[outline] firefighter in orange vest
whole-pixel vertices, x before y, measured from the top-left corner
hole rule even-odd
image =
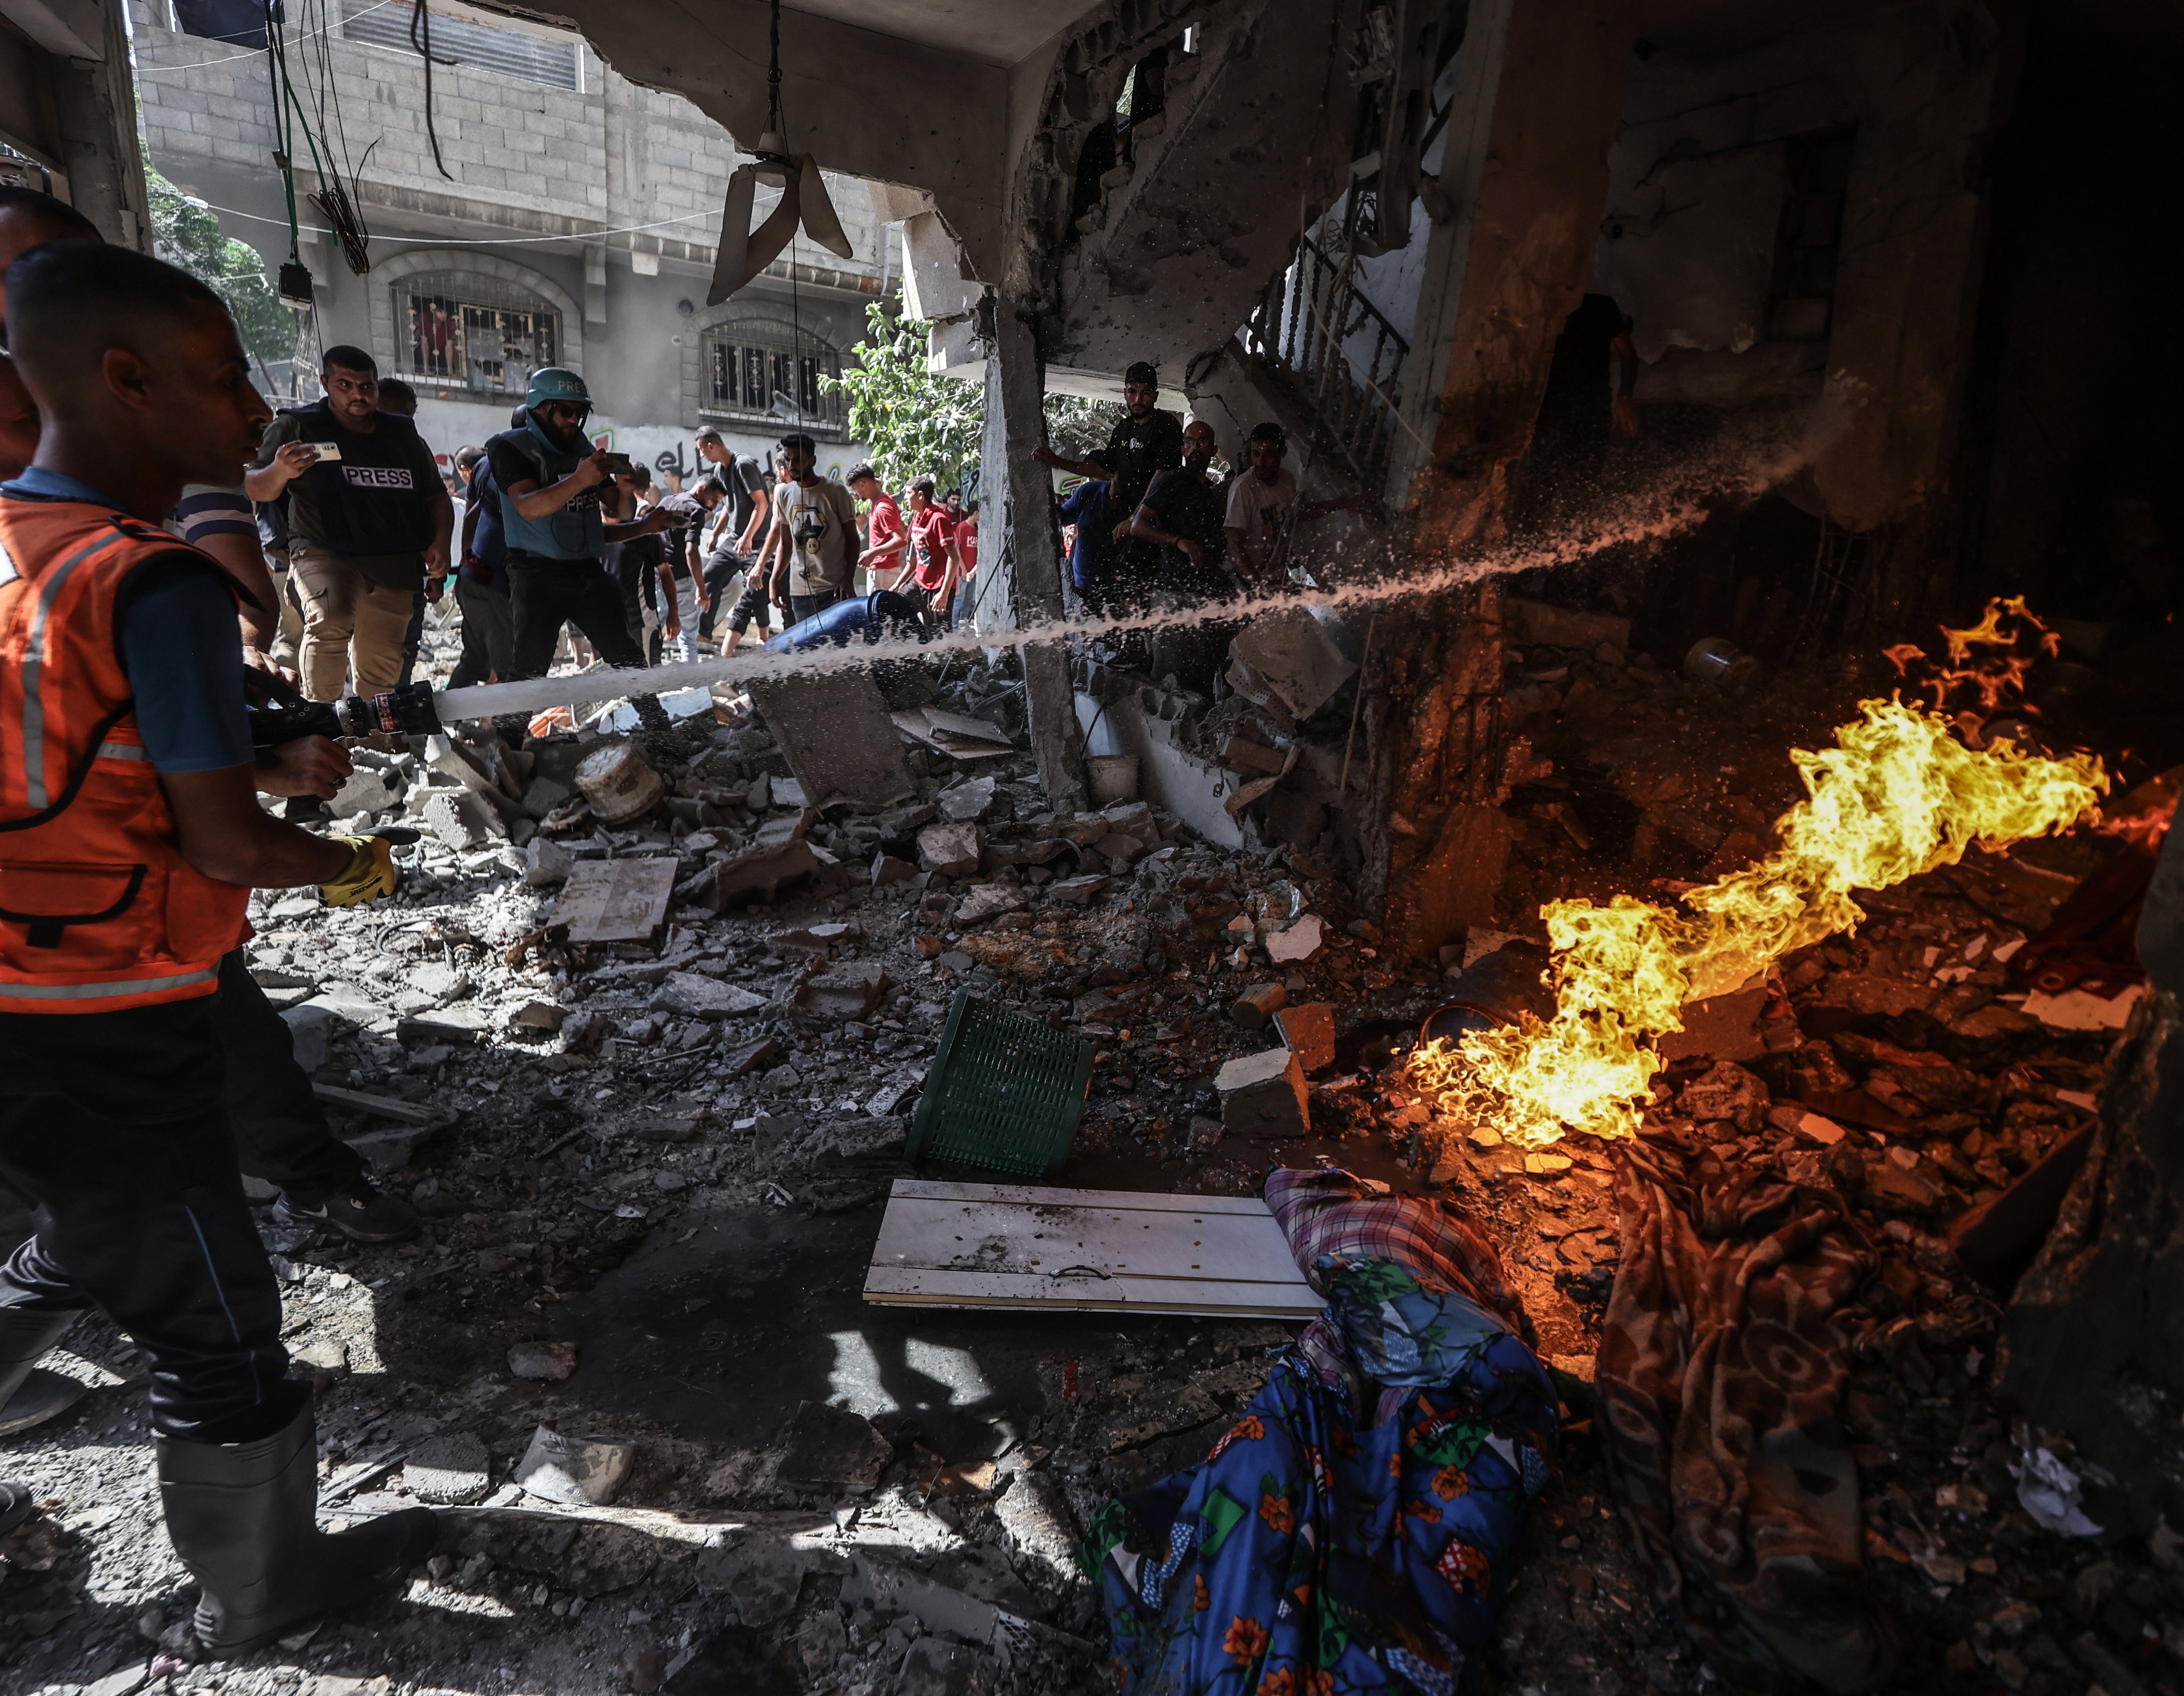
[[[212,1652],[240,1653],[393,1584],[430,1549],[430,1510],[398,1513],[331,1538],[315,1530],[316,1444],[309,1387],[287,1380],[277,1286],[247,1210],[223,1098],[223,1058],[212,1012],[220,960],[244,938],[248,889],[317,885],[331,904],[350,904],[391,893],[398,875],[383,840],[318,837],[269,817],[257,804],[231,583],[214,562],[158,527],[187,482],[234,484],[270,417],[218,297],[176,269],[118,247],[61,240],[31,250],[7,272],[8,345],[44,423],[34,464],[0,489],[0,1175],[36,1200],[38,1232],[0,1267],[0,1363],[36,1359],[39,1330],[88,1294],[148,1357],[160,1489],[171,1542],[202,1587],[193,1628]]]

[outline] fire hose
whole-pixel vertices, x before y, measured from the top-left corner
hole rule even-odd
[[[370,696],[349,696],[332,703],[292,702],[257,710],[252,714],[254,745],[270,748],[314,734],[336,740],[376,734],[428,735],[441,732],[452,724],[510,715],[529,717],[544,709],[626,698],[648,698],[710,685],[751,670],[758,654],[748,653],[660,667],[602,670],[437,691],[419,682]],[[915,630],[916,616],[908,603],[889,591],[838,603],[839,617],[823,612],[766,643],[766,652],[795,653],[822,647],[848,647],[855,638],[871,644],[888,631]]]

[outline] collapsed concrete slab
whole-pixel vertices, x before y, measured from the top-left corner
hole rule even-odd
[[[749,686],[752,698],[779,744],[810,806],[821,809],[844,802],[861,811],[878,810],[912,795],[916,789],[904,759],[900,737],[891,721],[870,671],[859,669],[754,679]]]

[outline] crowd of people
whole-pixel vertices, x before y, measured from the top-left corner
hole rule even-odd
[[[309,1390],[286,1379],[278,1289],[241,1188],[245,1172],[279,1189],[278,1214],[371,1243],[397,1239],[418,1222],[334,1136],[242,952],[250,890],[315,887],[331,905],[381,900],[399,881],[388,838],[299,830],[261,797],[318,812],[351,773],[348,753],[324,737],[261,737],[246,702],[387,692],[412,679],[428,609],[452,592],[463,626],[456,684],[543,676],[569,630],[579,659],[635,668],[756,637],[777,646],[858,613],[938,631],[965,620],[978,568],[978,505],[926,475],[892,494],[872,464],[822,477],[811,436],[788,432],[762,461],[701,429],[692,485],[601,447],[589,434],[590,396],[575,371],[538,369],[507,429],[440,462],[415,425],[416,396],[354,346],[325,351],[320,399],[276,414],[258,392],[232,320],[209,289],[158,259],[107,244],[80,213],[43,194],[0,187],[0,1432],[53,1416],[31,1368],[87,1305],[111,1315],[148,1358],[163,1502],[176,1549],[203,1587],[192,1630],[208,1649],[234,1653],[399,1578],[432,1534],[427,1516],[393,1514],[332,1538],[314,1529],[315,1446]],[[1127,417],[1086,462],[1067,500],[1072,580],[1084,607],[1106,613],[1278,580],[1296,503],[1279,431],[1254,431],[1245,470],[1224,488],[1210,479],[1213,431],[1159,410],[1154,373],[1132,369]],[[0,1533],[29,1509],[25,1493],[0,1479]]]
[[[177,517],[188,540],[251,553],[279,614],[265,652],[298,670],[311,699],[381,692],[412,681],[426,606],[440,603],[451,581],[463,643],[451,686],[543,676],[566,633],[574,659],[632,668],[691,659],[813,618],[846,597],[883,590],[902,596],[928,629],[946,628],[963,614],[977,561],[977,505],[920,477],[908,489],[909,519],[870,464],[855,467],[845,482],[819,475],[817,443],[800,431],[784,435],[765,457],[736,453],[716,427],[695,432],[699,475],[689,482],[599,446],[587,434],[591,399],[580,375],[556,367],[536,370],[505,432],[455,451],[444,477],[412,423],[415,398],[399,379],[381,377],[369,353],[343,345],[322,357],[322,399],[278,415],[243,482],[231,490],[191,489]]]

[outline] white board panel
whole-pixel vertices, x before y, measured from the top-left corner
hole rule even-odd
[[[1079,1191],[1023,1186],[944,1184],[900,1178],[894,1185],[864,1292],[868,1301],[934,1306],[1024,1306],[1068,1310],[1129,1310],[1210,1315],[1310,1318],[1323,1306],[1295,1265],[1279,1227],[1259,1198]]]

